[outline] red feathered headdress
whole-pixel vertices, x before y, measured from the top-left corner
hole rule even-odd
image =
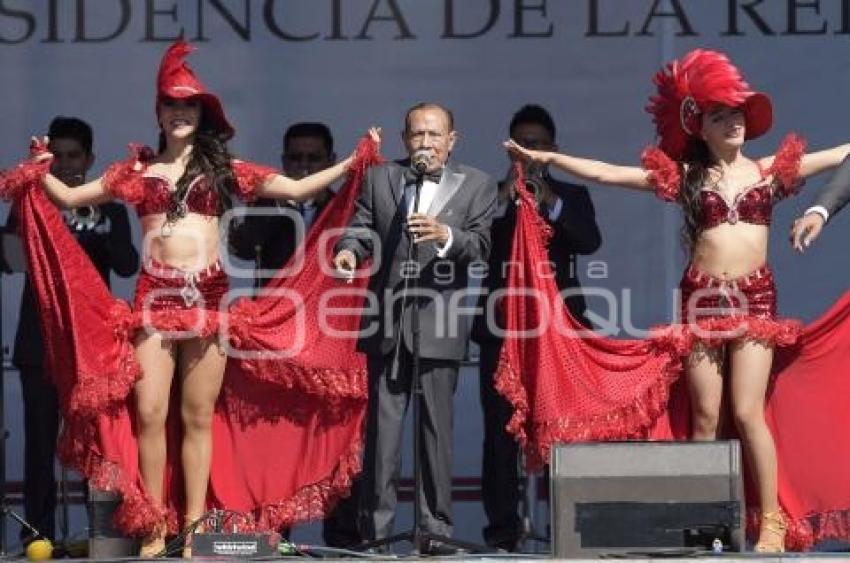
[[[215,95],[209,92],[186,63],[184,58],[195,49],[182,39],[178,39],[166,50],[161,61],[157,81],[157,102],[166,97],[181,99],[192,98],[198,99],[202,105],[206,116],[214,123],[216,128],[228,140],[236,132],[227,119],[220,101]]]
[[[655,75],[653,81],[657,87],[657,94],[650,97],[647,111],[652,114],[657,131],[660,148],[674,160],[682,160],[689,137],[699,133],[701,125],[701,114],[716,104],[742,108],[745,118],[745,139],[757,138],[767,132],[772,124],[772,103],[765,94],[752,91],[738,70],[724,53],[698,49],[690,52],[681,59],[673,61]]]

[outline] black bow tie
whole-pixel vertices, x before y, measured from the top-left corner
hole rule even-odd
[[[442,175],[442,169],[421,174],[422,181],[429,181],[440,184]],[[411,169],[407,168],[404,173],[405,185],[415,184],[421,176]]]

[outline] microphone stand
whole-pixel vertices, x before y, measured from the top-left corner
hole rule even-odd
[[[358,552],[388,546],[405,541],[411,543],[413,547],[412,554],[420,554],[432,547],[436,548],[450,546],[460,550],[476,553],[495,553],[491,548],[433,533],[423,528],[421,520],[421,507],[422,473],[420,447],[422,430],[421,401],[425,399],[421,383],[419,344],[420,340],[419,301],[417,294],[419,286],[419,259],[418,246],[412,234],[408,232],[408,264],[416,266],[415,275],[405,275],[399,326],[395,344],[390,376],[391,381],[396,381],[399,375],[408,297],[413,297],[410,304],[411,314],[411,398],[412,407],[414,493],[413,494],[413,521],[411,529],[394,535],[364,543],[356,547]],[[418,211],[424,171],[414,169],[417,173],[412,211]]]

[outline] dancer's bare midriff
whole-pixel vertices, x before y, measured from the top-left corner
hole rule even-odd
[[[190,212],[185,216],[173,222],[167,222],[165,214],[152,214],[141,218],[143,237],[143,255],[146,260],[151,259],[162,264],[190,272],[203,270],[219,259],[219,218]]]
[[[735,224],[724,223],[706,230],[701,233],[695,245],[691,262],[699,270],[718,278],[736,278],[744,276],[758,269],[766,263],[769,235],[769,226],[739,222]]]

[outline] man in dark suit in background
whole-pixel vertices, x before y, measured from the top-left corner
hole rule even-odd
[[[54,470],[56,445],[60,419],[57,392],[43,366],[43,342],[36,300],[31,283],[27,277],[24,287],[12,362],[20,370],[24,411],[24,494],[25,518],[45,537],[55,540],[56,480]],[[122,277],[133,276],[139,269],[139,256],[132,243],[127,210],[121,203],[111,202],[105,204],[63,211],[67,225],[94,264],[104,281],[109,285],[111,271]],[[86,175],[94,162],[92,129],[85,121],[71,117],[56,117],[48,127],[49,149],[52,154],[51,173],[73,188],[85,183]],[[15,216],[11,216],[5,229],[10,232],[16,229]],[[32,539],[23,528],[20,534],[25,543]]]
[[[513,411],[508,401],[496,392],[493,379],[498,363],[502,340],[487,323],[485,314],[480,314],[475,321],[472,338],[480,345],[480,396],[484,417],[484,440],[482,458],[482,498],[488,523],[482,532],[487,545],[511,551],[516,550],[523,534],[518,510],[519,496],[518,445],[505,429]],[[557,285],[561,291],[570,290],[565,301],[572,315],[587,326],[591,325],[585,318],[585,302],[576,272],[576,254],[592,254],[600,247],[601,240],[593,205],[586,187],[556,180],[546,170],[529,167],[525,171],[527,184],[535,193],[541,215],[554,230],[548,249]],[[486,291],[482,297],[481,310],[486,312],[486,298],[505,286],[506,264],[510,261],[511,247],[516,221],[514,169],[512,165],[506,177],[499,185],[499,199],[492,227],[493,250],[489,260],[488,274],[483,284]],[[555,125],[549,113],[539,105],[526,105],[513,115],[509,128],[510,137],[522,146],[537,150],[557,150]]]
[[[451,112],[436,103],[417,104],[406,113],[403,140],[410,158],[423,161],[425,168],[417,209],[413,208],[418,177],[408,161],[385,163],[369,170],[358,199],[354,219],[336,246],[335,267],[346,276],[369,258],[381,259],[379,267],[371,276],[368,287],[378,304],[376,310],[364,311],[359,349],[367,354],[370,390],[362,491],[361,533],[367,541],[391,535],[397,501],[397,481],[400,469],[403,421],[411,390],[412,299],[402,300],[406,276],[418,279],[420,378],[422,389],[422,498],[420,518],[425,531],[449,537],[453,529],[451,501],[453,396],[457,382],[459,362],[465,357],[471,318],[452,301],[468,290],[469,264],[486,260],[490,250],[490,226],[497,193],[495,182],[478,169],[448,161],[457,137]],[[410,237],[419,250],[419,265],[407,263]],[[431,542],[422,551],[439,554],[448,548]],[[392,368],[398,342],[397,369]]]
[[[307,233],[335,192],[328,189],[315,199],[298,202],[292,202],[261,198],[252,205],[253,209],[261,211],[261,214],[249,214],[241,221],[234,221],[229,232],[229,243],[231,251],[241,259],[254,262],[256,267],[255,288],[263,286],[275,271],[285,265],[294,253],[298,245],[304,242]],[[335,164],[334,141],[330,130],[324,123],[302,122],[291,125],[284,134],[281,160],[284,172],[289,178],[300,179],[325,169]],[[303,231],[296,225],[299,217]]]

